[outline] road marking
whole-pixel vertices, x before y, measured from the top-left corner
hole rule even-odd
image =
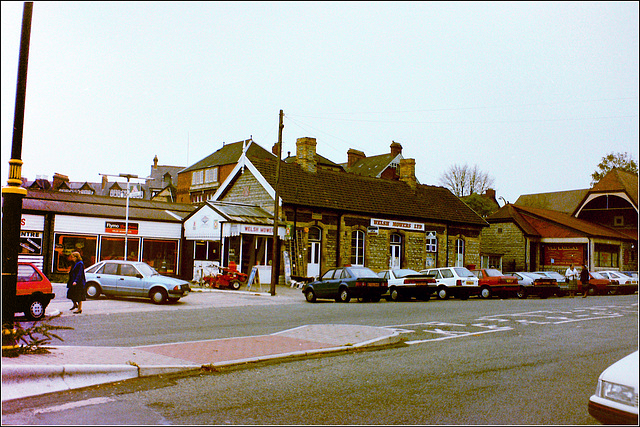
[[[57,412],[92,405],[107,403],[115,401],[115,399],[111,398],[103,397],[98,398],[94,398],[76,402],[72,402],[68,403],[47,408],[33,410],[34,414],[39,414]]]

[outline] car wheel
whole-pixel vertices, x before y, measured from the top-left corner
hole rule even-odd
[[[481,296],[483,299],[487,299],[491,298],[492,294],[491,289],[487,287],[483,287],[481,290]]]
[[[446,287],[443,286],[437,289],[437,295],[439,299],[444,300],[448,298],[449,296],[448,291]]]
[[[307,289],[305,292],[305,298],[307,302],[312,303],[316,301],[316,297],[315,292],[311,289]]]
[[[339,289],[338,301],[340,302],[347,303],[350,301],[351,297],[349,293],[348,288],[344,287],[343,287]]]
[[[241,282],[237,280],[233,280],[230,284],[230,287],[235,290],[239,290],[241,286]]]
[[[399,294],[397,288],[393,287],[392,287],[389,292],[390,298],[394,302],[399,300]]]
[[[91,282],[86,284],[86,294],[87,298],[94,299],[96,299],[100,297],[101,293],[101,289],[99,285],[93,282]]]
[[[39,320],[43,318],[45,314],[46,305],[38,298],[35,298],[31,300],[28,308],[25,312],[26,317],[32,320]]]
[[[519,299],[523,299],[527,298],[527,294],[526,289],[522,286],[520,286],[517,292],[517,296]]]
[[[162,288],[153,288],[150,293],[150,297],[153,303],[156,304],[162,304],[167,300],[168,296],[166,290]]]

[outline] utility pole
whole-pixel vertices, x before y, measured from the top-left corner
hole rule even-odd
[[[22,209],[22,200],[27,194],[26,188],[21,187],[21,168],[23,163],[21,157],[23,134],[27,76],[33,2],[24,2],[19,58],[13,134],[8,185],[2,188],[3,205],[2,210],[2,301],[3,347],[15,345],[15,342],[8,342],[11,335],[5,335],[4,331],[13,329],[15,316],[19,245]]]
[[[275,197],[274,206],[273,229],[272,257],[272,268],[270,292],[271,296],[276,296],[276,284],[278,283],[279,275],[280,257],[278,235],[279,221],[279,180],[281,156],[282,145],[283,117],[283,110],[280,110],[279,117],[279,131],[277,147],[277,157],[275,183]]]

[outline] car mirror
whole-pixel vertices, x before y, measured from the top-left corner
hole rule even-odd
[[[139,273],[135,275],[137,276],[136,277],[140,279],[144,278],[142,277],[144,276],[140,273]]]

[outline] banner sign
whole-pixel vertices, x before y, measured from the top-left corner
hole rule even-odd
[[[106,221],[105,224],[105,232],[110,233],[125,234],[126,222],[122,222]],[[138,223],[133,223],[129,222],[128,226],[128,230],[127,234],[138,235]]]
[[[423,223],[416,223],[410,222],[379,219],[371,218],[371,226],[381,227],[386,228],[390,228],[403,229],[413,231],[425,231],[425,227]]]

